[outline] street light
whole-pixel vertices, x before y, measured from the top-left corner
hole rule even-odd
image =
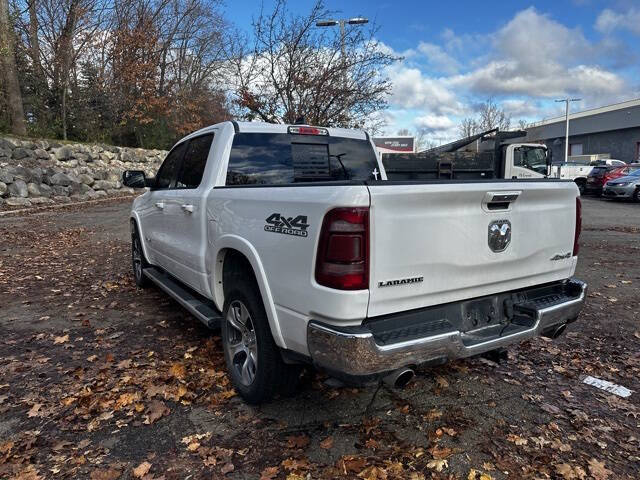
[[[317,27],[330,27],[339,25],[340,29],[341,43],[341,52],[343,59],[345,55],[345,43],[344,45],[345,37],[345,24],[354,25],[360,25],[368,23],[369,19],[362,17],[354,17],[349,19],[330,19],[317,21],[316,24]]]
[[[569,98],[563,99],[555,100],[555,102],[565,102],[566,106],[566,118],[565,141],[565,156],[564,158],[566,163],[568,159],[568,150],[569,146],[568,142],[569,136],[569,103],[572,102],[579,101],[582,99],[576,98],[573,99]]]

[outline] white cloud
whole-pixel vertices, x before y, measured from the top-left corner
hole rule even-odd
[[[617,13],[610,9],[606,9],[601,12],[596,21],[595,28],[602,33],[612,33],[618,30],[628,30],[636,35],[640,35],[640,9],[632,7],[627,12],[621,13]]]
[[[456,73],[460,68],[460,63],[450,55],[440,46],[432,43],[420,42],[417,49],[421,53],[425,56],[430,64],[435,70],[448,74]]]
[[[449,79],[451,85],[458,88],[465,88],[482,95],[519,95],[548,98],[569,94],[580,94],[596,102],[614,101],[629,96],[629,86],[621,76],[591,63],[599,49],[588,41],[579,29],[571,29],[539,13],[533,7],[519,13],[501,29],[493,35],[495,52],[492,59],[482,66],[465,74],[454,76]]]
[[[417,68],[411,68],[401,64],[391,67],[388,71],[388,76],[393,85],[391,100],[392,105],[403,108],[420,108],[439,113],[458,113],[462,108],[455,94],[439,79],[426,76]]]
[[[450,129],[456,125],[449,117],[442,115],[435,115],[427,114],[429,115],[420,116],[416,117],[414,122],[417,128],[426,130],[430,132],[451,130]]]

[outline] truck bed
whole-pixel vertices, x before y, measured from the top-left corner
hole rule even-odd
[[[498,178],[494,152],[490,151],[483,152],[453,152],[431,153],[401,154],[382,154],[382,161],[389,180],[416,180],[439,179],[460,179],[464,180],[477,179],[489,179]]]

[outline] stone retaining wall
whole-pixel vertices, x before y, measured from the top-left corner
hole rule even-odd
[[[4,136],[0,138],[0,210],[4,209],[54,203],[67,203],[135,192],[121,184],[122,172],[127,169],[144,170],[147,175],[154,176],[167,152],[160,150],[149,150],[101,145],[75,144],[63,144],[45,140],[23,140]]]

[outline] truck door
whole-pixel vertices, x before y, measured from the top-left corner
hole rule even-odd
[[[507,147],[505,154],[505,178],[521,178],[525,179],[542,178],[545,176],[546,168],[546,149],[541,146],[514,144]]]
[[[204,201],[206,191],[212,183],[203,178],[210,152],[214,134],[211,132],[189,139],[180,169],[176,178],[175,187],[167,197],[165,206],[166,224],[165,230],[171,239],[165,244],[165,251],[168,263],[167,270],[198,291],[202,291],[203,265],[203,259],[207,242],[206,235],[206,211]]]

